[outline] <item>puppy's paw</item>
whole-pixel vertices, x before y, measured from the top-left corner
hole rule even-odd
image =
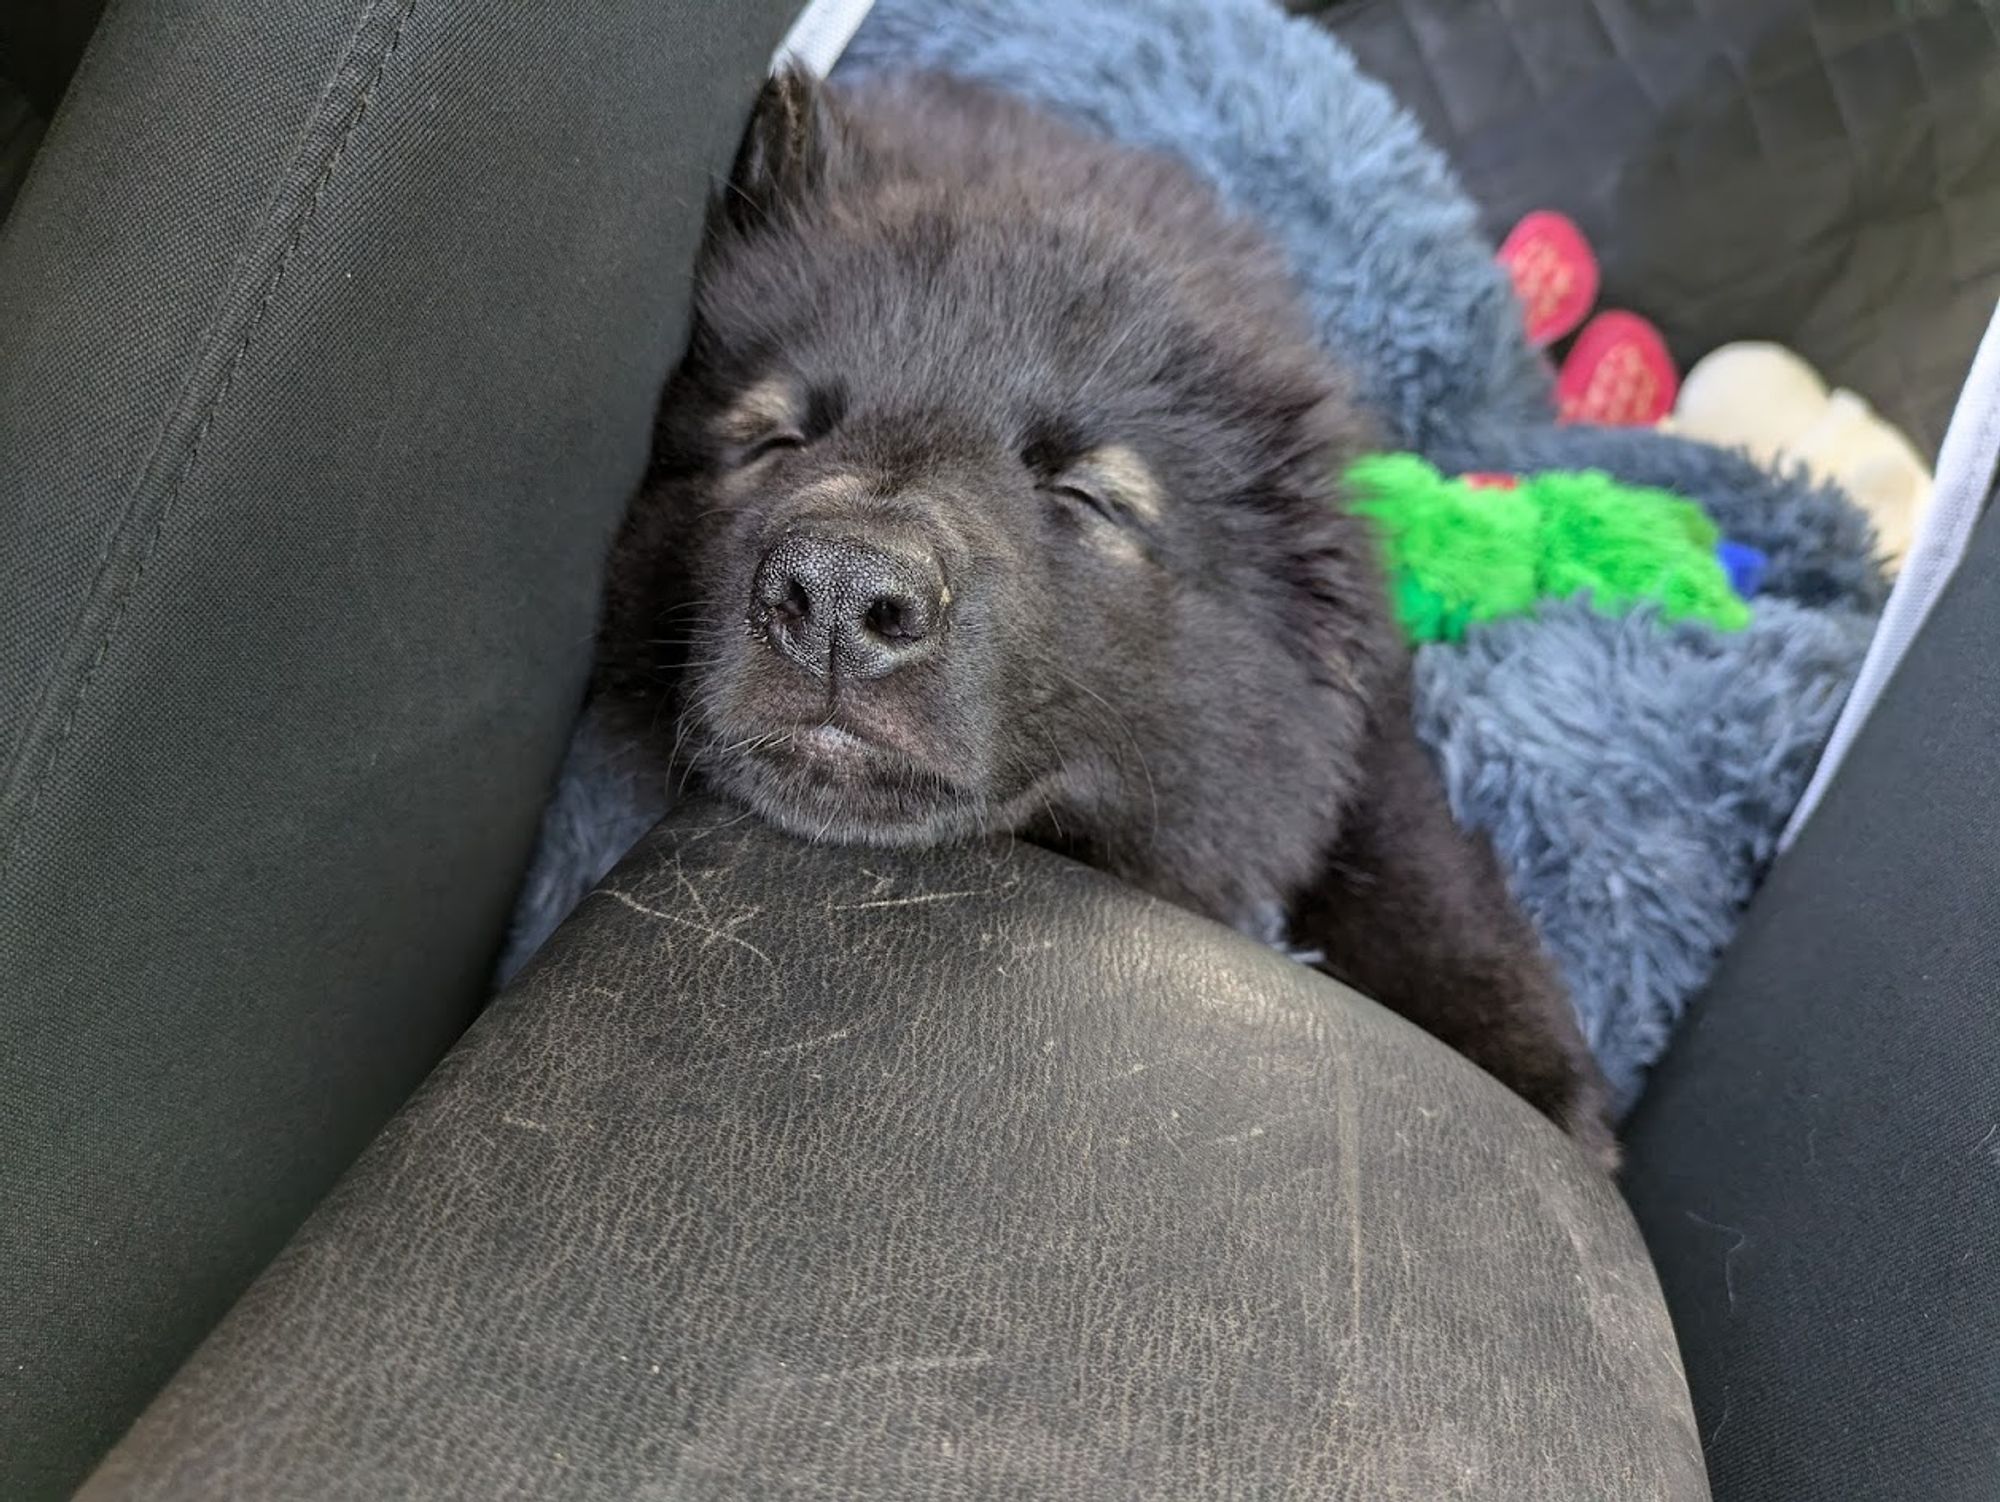
[[[1612,1126],[1610,1089],[1575,1020],[1570,1005],[1560,989],[1545,979],[1521,987],[1515,994],[1514,1027],[1505,1032],[1505,1045],[1496,1047],[1494,1038],[1481,1039],[1492,1051],[1472,1056],[1568,1135],[1607,1174],[1616,1174],[1622,1157]]]
[[[1608,1091],[1593,1067],[1580,1081],[1570,1103],[1556,1118],[1557,1122],[1579,1147],[1583,1149],[1605,1174],[1615,1176],[1621,1165],[1623,1153],[1611,1126]]]

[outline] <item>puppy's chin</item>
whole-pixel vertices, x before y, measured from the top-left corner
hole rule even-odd
[[[708,783],[785,832],[813,841],[890,848],[924,847],[954,841],[982,832],[987,824],[985,799],[897,753],[872,744],[836,726],[817,726],[790,730],[711,754],[703,760]]]

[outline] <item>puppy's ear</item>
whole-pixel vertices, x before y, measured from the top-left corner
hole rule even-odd
[[[824,187],[840,142],[840,129],[822,83],[796,64],[789,64],[764,84],[716,211],[714,230],[749,232],[788,212],[809,204]]]

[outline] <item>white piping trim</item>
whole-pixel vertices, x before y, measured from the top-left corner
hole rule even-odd
[[[1894,586],[1855,683],[1810,782],[1780,838],[1779,850],[1787,850],[1819,803],[1859,731],[1961,561],[1994,486],[1996,467],[2000,467],[2000,308],[1996,310],[1978,349],[1940,451],[1932,501],[1919,523],[1916,537]]]
[[[773,56],[771,66],[773,73],[788,62],[795,62],[816,76],[825,77],[841,57],[872,7],[873,0],[809,0]]]

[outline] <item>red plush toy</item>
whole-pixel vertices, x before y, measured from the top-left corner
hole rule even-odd
[[[1577,334],[1557,372],[1558,419],[1565,422],[1641,426],[1656,425],[1672,411],[1679,388],[1678,375],[1661,333],[1650,321],[1626,311],[1606,311],[1584,324],[1602,283],[1598,262],[1585,236],[1570,219],[1551,210],[1527,215],[1505,239],[1498,254],[1520,297],[1531,343],[1544,350],[1573,334]]]

